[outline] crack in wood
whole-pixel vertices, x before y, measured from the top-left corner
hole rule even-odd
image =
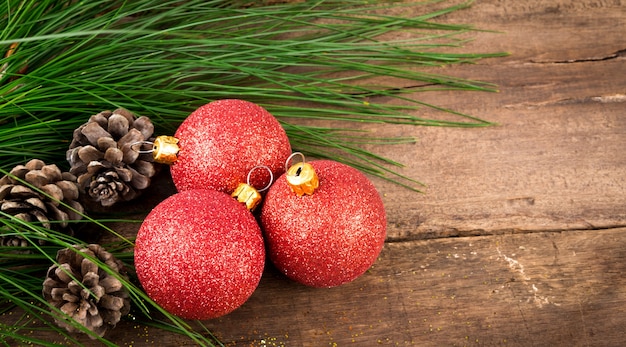
[[[422,233],[398,237],[388,236],[384,243],[389,244],[441,239],[458,238],[494,236],[531,234],[542,233],[560,233],[569,232],[592,231],[605,231],[618,230],[626,228],[626,224],[620,224],[600,226],[595,226],[590,223],[586,223],[590,226],[587,228],[558,229],[529,230],[517,229],[497,230],[487,231],[483,229],[476,229],[460,230],[455,228],[451,228],[444,233],[439,232],[434,234],[428,233]],[[558,249],[556,249],[554,253],[558,255]]]
[[[562,64],[583,63],[604,61],[622,58],[626,57],[626,49],[622,49],[610,54],[605,56],[584,58],[573,59],[559,60],[531,60],[531,63],[538,64]]]
[[[583,97],[581,98],[566,98],[555,100],[551,100],[540,102],[526,102],[515,104],[504,105],[505,108],[512,109],[521,107],[530,108],[530,109],[535,108],[550,106],[568,105],[573,104],[596,103],[622,103],[626,102],[626,94],[621,94],[617,93],[615,94],[603,95]]]
[[[552,241],[552,245],[554,250],[553,262],[552,265],[554,266],[558,265],[559,257],[560,252],[558,247],[555,241]]]

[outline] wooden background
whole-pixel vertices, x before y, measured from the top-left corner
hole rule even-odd
[[[393,126],[368,126],[378,136],[418,136],[417,144],[370,148],[407,165],[401,172],[427,183],[426,194],[417,194],[378,179],[372,179],[382,195],[388,214],[388,238],[379,259],[370,271],[350,284],[330,289],[316,289],[294,284],[269,265],[258,289],[245,305],[224,318],[204,322],[227,346],[493,346],[621,346],[626,340],[626,53],[626,2],[615,0],[477,0],[471,8],[446,16],[443,21],[474,24],[479,28],[500,31],[471,33],[472,41],[460,50],[467,52],[511,52],[509,57],[483,60],[476,64],[437,69],[433,71],[497,83],[500,93],[468,92],[415,93],[415,97],[499,123],[496,127],[464,129]],[[192,346],[193,342],[179,335],[127,322],[110,332],[108,338],[122,346]]]

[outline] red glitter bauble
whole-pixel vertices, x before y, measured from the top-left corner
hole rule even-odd
[[[383,204],[379,194],[367,177],[357,170],[349,166],[329,160],[310,161],[319,179],[319,187],[310,195],[299,196],[292,192],[285,175],[280,176],[269,190],[265,198],[260,218],[270,258],[277,268],[291,279],[306,285],[316,287],[333,287],[349,282],[363,274],[375,261],[382,249],[386,235],[386,216]]]
[[[225,193],[209,190],[189,190],[172,195],[154,208],[145,219],[138,232],[135,248],[135,265],[138,278],[148,296],[170,313],[186,319],[209,319],[225,315],[242,305],[251,295],[259,283],[264,266],[265,256],[264,244],[261,231],[254,217],[243,205]]]
[[[259,105],[246,101],[234,99],[226,99],[212,102],[200,107],[188,116],[181,124],[174,135],[179,141],[180,150],[175,161],[171,167],[171,174],[176,187],[180,191],[195,189],[211,189],[231,194],[240,182],[244,182],[252,168],[261,165],[269,167],[275,178],[284,172],[284,163],[291,153],[290,143],[285,131],[275,117]],[[266,187],[270,182],[269,171],[257,170],[252,174],[250,185],[256,187]]]

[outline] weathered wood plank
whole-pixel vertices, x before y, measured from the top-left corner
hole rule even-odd
[[[501,123],[497,127],[471,130],[451,129],[421,129],[413,132],[419,137],[419,143],[399,149],[393,158],[412,166],[402,171],[427,183],[426,195],[419,196],[383,185],[384,199],[392,223],[389,234],[391,238],[416,238],[471,234],[480,234],[510,230],[530,231],[537,230],[590,229],[626,225],[626,150],[626,121],[624,117],[625,103],[582,102],[542,106],[509,106],[505,104],[488,118]],[[381,134],[389,135],[390,130],[380,130]]]
[[[260,285],[249,301],[233,313],[222,318],[206,322],[207,327],[227,346],[365,346],[379,345],[459,346],[482,345],[523,346],[618,346],[626,339],[623,314],[626,304],[626,228],[592,231],[542,232],[530,234],[510,234],[396,242],[387,243],[375,266],[352,283],[329,289],[308,288],[290,281],[268,266]],[[107,336],[122,346],[193,346],[192,342],[183,337],[125,321]],[[57,339],[58,344],[68,344],[63,339]]]
[[[623,311],[626,306],[626,279],[623,275],[626,269],[626,228],[612,230],[556,232],[451,238],[388,243],[375,266],[366,274],[350,284],[330,289],[308,288],[291,282],[270,268],[265,274],[258,289],[244,306],[223,318],[207,322],[207,326],[227,345],[248,346],[358,346],[389,345],[450,346],[485,345],[522,346],[618,346],[625,340]],[[116,329],[111,336],[134,346],[159,344],[164,337],[157,331],[129,326],[127,330]],[[166,336],[171,346],[192,345],[188,341],[176,336]]]
[[[481,33],[464,51],[510,51],[511,57],[484,60],[473,66],[458,66],[436,71],[462,77],[494,82],[500,87],[500,93],[432,92],[417,92],[412,96],[433,104],[444,106],[499,123],[497,127],[470,130],[429,128],[383,127],[375,129],[378,136],[418,136],[418,143],[381,151],[408,166],[401,172],[427,183],[426,195],[416,197],[408,191],[395,190],[388,184],[380,184],[391,218],[390,238],[407,239],[495,233],[513,230],[521,231],[605,228],[626,225],[626,121],[624,114],[626,107],[626,69],[625,44],[616,30],[626,28],[626,9],[620,2],[574,1],[479,1],[469,10],[448,16],[450,22],[459,22],[466,13],[478,27],[498,30],[502,33]],[[432,111],[424,109],[423,114],[433,115]]]
[[[453,14],[443,19],[455,23],[462,22],[474,24],[479,28],[496,31],[505,35],[478,35],[472,44],[479,48],[484,47],[484,51],[508,51],[513,54],[503,61],[534,62],[579,62],[609,59],[617,52],[626,49],[620,34],[626,27],[626,8],[623,0],[554,0],[550,1],[534,0],[513,1],[509,0],[477,0],[468,11]]]

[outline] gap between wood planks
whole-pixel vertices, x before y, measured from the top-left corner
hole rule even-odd
[[[590,226],[587,228],[558,229],[529,230],[519,229],[511,229],[493,230],[489,231],[484,229],[465,230],[461,230],[451,227],[446,229],[445,233],[438,232],[432,235],[420,234],[398,237],[387,237],[384,243],[399,243],[417,241],[455,238],[470,237],[500,236],[503,235],[518,235],[544,233],[562,233],[588,231],[608,231],[626,228],[626,224],[618,224],[599,226],[595,226],[590,223],[586,223]]]

